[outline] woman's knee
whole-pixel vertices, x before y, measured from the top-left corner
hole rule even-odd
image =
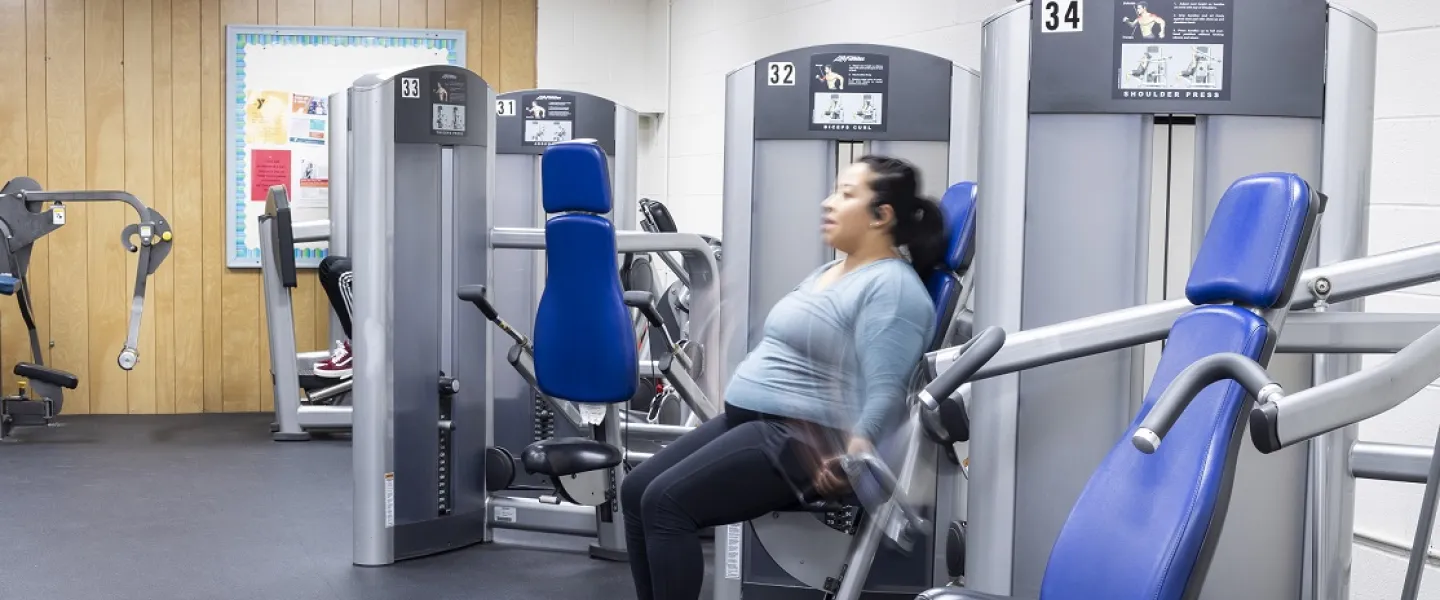
[[[622,509],[627,512],[638,513],[643,502],[643,498],[649,485],[653,478],[646,476],[638,467],[625,477],[620,488],[620,497]]]

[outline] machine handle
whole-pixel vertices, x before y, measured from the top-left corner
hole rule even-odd
[[[1006,337],[1004,330],[994,325],[983,330],[968,341],[959,349],[957,357],[947,370],[940,374],[917,395],[927,411],[939,411],[939,399],[948,398],[986,364],[1003,347]]]
[[[867,469],[881,487],[884,496],[888,499],[894,500],[895,504],[910,527],[915,530],[923,529],[925,522],[910,506],[899,497],[899,487],[898,480],[885,463],[872,453],[864,453],[853,455],[846,455],[839,458],[839,468],[853,481],[859,477]]]
[[[1203,389],[1214,383],[1229,379],[1237,382],[1262,403],[1267,402],[1270,395],[1284,392],[1281,388],[1259,364],[1246,356],[1234,353],[1220,353],[1202,358],[1182,371],[1161,394],[1132,437],[1132,443],[1143,453],[1152,454],[1189,404]]]
[[[487,320],[494,322],[499,320],[498,313],[490,303],[486,297],[486,289],[484,285],[466,285],[460,287],[457,291],[457,297],[463,301],[471,302],[480,310]]]
[[[653,293],[647,291],[626,291],[623,295],[623,300],[626,305],[631,307],[638,308],[650,323],[654,327],[663,328],[663,322],[654,303]]]

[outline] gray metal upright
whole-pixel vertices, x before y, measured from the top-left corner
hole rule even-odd
[[[505,228],[542,228],[547,218],[541,205],[540,159],[545,149],[556,142],[574,139],[594,139],[606,154],[611,173],[614,210],[611,215],[618,231],[637,230],[638,112],[599,96],[569,90],[531,89],[497,95],[495,197],[491,226]],[[547,436],[585,436],[562,419],[553,419],[554,432],[544,431],[536,411],[548,409],[534,398],[536,392],[505,360],[513,341],[508,336],[495,336],[491,350],[494,359],[492,387],[496,427],[489,445],[501,447],[518,456],[526,446]],[[534,318],[545,278],[545,253],[525,250],[497,249],[492,257],[493,283],[486,296],[510,325],[523,332],[534,332]],[[516,484],[547,485],[549,479],[517,469]]]
[[[983,27],[983,91],[976,263],[975,327],[999,326],[1012,333],[1142,304],[1147,300],[1153,118],[1158,115],[1197,115],[1194,227],[1202,231],[1225,189],[1239,177],[1266,171],[1289,171],[1315,183],[1331,199],[1318,244],[1322,264],[1359,256],[1364,253],[1375,45],[1374,25],[1349,11],[1320,2],[1210,2],[1192,9],[1206,14],[1172,18],[1165,39],[1147,38],[1147,27],[1128,28],[1136,3],[1114,0],[1087,3],[1083,14],[1048,13],[1043,3],[1022,2],[989,18]],[[1083,486],[1131,420],[1144,392],[1139,348],[1130,348],[977,381],[969,403],[972,425],[966,586],[987,593],[1037,596],[1052,544]],[[1306,563],[1307,544],[1318,534],[1348,547],[1342,453],[1334,448],[1313,462],[1305,444],[1262,458],[1251,447],[1240,460],[1228,515],[1202,599],[1326,597],[1301,593],[1315,586],[1333,588],[1348,569],[1348,550],[1322,543],[1323,564]],[[1311,356],[1281,355],[1269,367],[1289,389],[1312,384]],[[1224,57],[1209,78],[1186,79],[1184,65],[1197,56]],[[1354,363],[1342,358],[1312,376],[1318,379],[1352,371]],[[1312,481],[1325,482],[1313,519],[1305,519]]]
[[[976,180],[980,78],[975,71],[938,56],[902,48],[867,44],[835,44],[794,49],[766,56],[727,75],[723,238],[727,249],[720,273],[724,293],[719,384],[723,386],[746,353],[760,341],[763,323],[772,306],[806,275],[836,256],[821,237],[822,203],[833,191],[839,170],[865,152],[895,156],[914,162],[922,173],[922,192],[937,201],[952,183]],[[778,513],[770,517],[716,531],[715,599],[808,597],[838,573],[849,547],[851,534],[825,524],[810,513]],[[908,555],[886,548],[877,555],[864,588],[867,593],[914,593],[946,580],[943,558],[944,536],[931,533]],[[924,460],[941,466],[918,481],[916,489],[935,489],[936,521],[942,531],[961,511],[959,468],[932,456]],[[939,454],[932,445],[923,452]]]
[[[327,255],[348,256],[349,242],[348,224],[350,156],[348,120],[349,116],[349,90],[344,90],[330,95],[328,103],[328,175],[330,236],[328,242]],[[346,336],[337,315],[331,310],[329,314],[329,327],[330,339],[339,340]]]
[[[494,91],[480,76],[460,67],[426,66],[401,72],[364,75],[350,89],[351,182],[350,245],[355,276],[354,339],[354,563],[361,565],[383,565],[484,541],[487,510],[484,483],[485,432],[490,425],[485,397],[490,329],[478,311],[458,308],[457,284],[488,280],[489,199],[493,197]]]

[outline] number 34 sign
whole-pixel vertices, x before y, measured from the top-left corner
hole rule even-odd
[[[1083,31],[1082,23],[1084,10],[1083,5],[1084,0],[1044,0],[1041,4],[1041,29],[1043,33],[1075,32]]]

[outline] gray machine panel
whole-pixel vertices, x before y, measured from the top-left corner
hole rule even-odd
[[[1323,113],[1327,1],[1323,0],[1208,0],[1199,3],[1182,0],[1144,0],[1151,13],[1166,20],[1165,37],[1143,37],[1143,29],[1122,22],[1122,18],[1135,19],[1137,0],[1089,0],[1071,22],[1066,21],[1067,2],[1043,2],[1033,1],[1030,111],[1037,113],[1161,113],[1318,117]],[[1220,59],[1219,79],[1202,86],[1178,75],[1191,64],[1198,48]],[[1138,70],[1142,54],[1153,47],[1169,61],[1157,60],[1150,65],[1169,65],[1162,77],[1149,83],[1126,74]],[[1071,30],[1077,20],[1081,31]]]
[[[1138,116],[1032,115],[1030,125],[1023,278],[1022,328],[1026,330],[1145,303],[1148,238],[1134,234],[1147,228],[1151,163],[1151,118]],[[1015,520],[1015,594],[1037,596],[1050,550],[1073,505],[1092,473],[1122,434],[1130,418],[1137,390],[1137,349],[1127,349],[1028,370],[1019,375],[1016,500],[1020,517]]]
[[[821,204],[833,189],[836,160],[834,144],[821,141],[772,140],[755,142],[754,185],[756,198],[750,215],[752,260],[763,264],[750,264],[749,325],[746,341],[746,351],[760,340],[765,317],[776,302],[793,290],[802,279],[825,262],[834,258],[834,252],[824,244],[819,232],[822,216]],[[796,173],[810,173],[810,177],[799,177]]]
[[[613,101],[594,95],[569,90],[547,89],[535,89],[509,92],[497,96],[497,107],[506,106],[506,110],[497,115],[496,150],[498,154],[543,154],[545,148],[558,141],[586,138],[595,139],[608,156],[616,156],[616,105]],[[543,112],[539,114],[531,111],[537,104]],[[513,112],[508,109],[507,101],[515,103]],[[543,130],[540,139],[532,139]],[[555,137],[555,132],[562,132],[560,138]]]
[[[1300,597],[1302,557],[1305,551],[1305,513],[1294,508],[1306,505],[1309,441],[1265,456],[1249,443],[1242,443],[1233,483],[1235,490],[1202,596],[1206,600],[1241,596],[1272,598]],[[1292,172],[1313,183],[1320,180],[1323,123],[1318,119],[1282,119],[1235,116],[1209,116],[1198,121],[1199,147],[1196,156],[1195,226],[1207,225],[1221,196],[1233,181],[1250,174],[1269,171]],[[1309,388],[1312,381],[1312,355],[1274,355],[1266,368],[1287,391]],[[1355,224],[1328,213],[1321,218],[1320,230],[1354,228]],[[1316,266],[1313,246],[1304,266]],[[1263,496],[1239,493],[1239,490],[1266,490]]]
[[[488,84],[474,74],[462,68],[445,66],[426,66],[404,72],[395,77],[395,143],[400,144],[409,143],[451,145],[486,145],[488,120],[491,108],[487,102]]]
[[[867,44],[834,44],[795,49],[766,57],[754,62],[755,92],[754,139],[875,140],[949,141],[951,119],[951,76],[955,63],[940,57],[902,48]],[[879,123],[826,125],[812,119],[816,104],[816,94],[839,94],[848,108],[860,109],[865,95],[870,95],[881,116]],[[852,80],[844,89],[829,89],[819,78],[826,64]]]

